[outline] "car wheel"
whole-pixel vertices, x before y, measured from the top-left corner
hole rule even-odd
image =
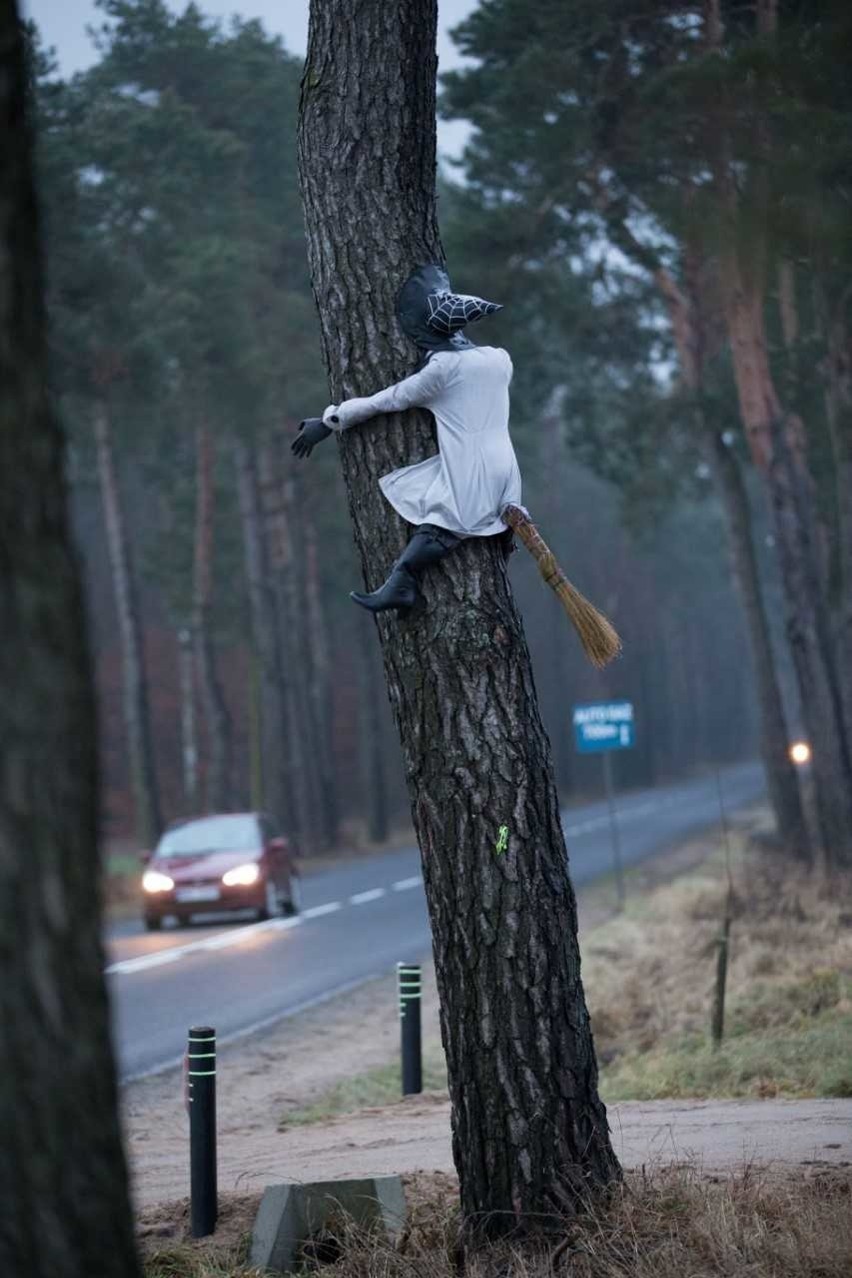
[[[162,926],[162,917],[158,916],[146,915],[144,918],[144,923],[146,930],[151,931],[161,930]]]
[[[263,921],[277,916],[280,912],[280,906],[274,881],[270,877],[265,882],[264,897],[264,904],[257,912],[259,920]]]
[[[295,874],[291,874],[290,879],[290,894],[288,899],[283,902],[283,911],[286,916],[291,917],[299,914],[302,906],[301,891],[301,884],[299,876]]]

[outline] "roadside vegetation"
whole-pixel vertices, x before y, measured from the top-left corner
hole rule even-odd
[[[787,1097],[852,1095],[852,896],[849,884],[819,878],[784,860],[758,836],[736,829],[731,838],[732,919],[725,1036],[718,1051],[708,1041],[716,946],[728,888],[727,861],[721,849],[705,855],[706,835],[676,854],[682,872],[662,883],[675,864],[666,860],[630,872],[626,910],[588,927],[583,940],[584,974],[593,1015],[604,1095],[609,1100],[678,1097]],[[848,1168],[806,1170],[799,1176],[764,1173],[746,1165],[735,1176],[702,1175],[696,1167],[652,1168],[629,1174],[610,1202],[593,1207],[585,1218],[558,1224],[538,1252],[501,1243],[468,1258],[464,1278],[677,1278],[748,1273],[751,1278],[843,1278],[852,1271],[852,1174]],[[458,1192],[455,1176],[432,1172],[405,1178],[410,1221],[398,1249],[342,1226],[304,1270],[328,1278],[453,1278],[460,1272]],[[258,1194],[222,1195],[220,1224],[210,1240],[189,1241],[187,1201],[150,1207],[139,1218],[145,1278],[263,1278],[246,1264]],[[399,1102],[399,1068],[397,1060],[341,1081],[303,1108],[288,1111],[280,1120],[281,1128]],[[424,1089],[445,1090],[446,1076],[436,1028],[429,1014],[424,1025]],[[588,890],[584,900],[593,918],[600,918],[613,889],[604,881]]]
[[[386,1106],[400,1100],[400,1064],[396,1061],[341,1080],[310,1105],[302,1108],[288,1110],[279,1123],[280,1130],[292,1126],[325,1121],[333,1117],[367,1108]],[[423,1089],[428,1092],[447,1089],[446,1068],[442,1052],[438,1044],[430,1043],[423,1053]]]
[[[770,848],[735,837],[732,853],[733,905],[726,999],[725,1036],[718,1051],[710,1044],[709,1027],[717,948],[727,889],[725,862],[721,852],[681,879],[629,900],[626,912],[588,934],[584,947],[584,973],[602,1076],[602,1090],[607,1101],[683,1097],[795,1097],[852,1096],[852,889],[845,879],[826,880],[781,860]]]
[[[850,1180],[844,1173],[795,1182],[763,1178],[748,1170],[727,1180],[708,1180],[685,1168],[629,1176],[610,1201],[569,1222],[554,1222],[554,1232],[538,1252],[518,1249],[510,1242],[488,1247],[460,1265],[457,1191],[453,1177],[431,1174],[406,1178],[406,1196],[411,1210],[408,1226],[396,1249],[369,1236],[342,1227],[336,1238],[325,1238],[327,1263],[310,1263],[306,1271],[329,1278],[454,1278],[463,1270],[467,1278],[550,1278],[560,1274],[577,1278],[680,1278],[691,1273],[709,1278],[748,1273],[749,1278],[845,1278],[852,1269],[852,1214],[849,1210]],[[245,1266],[251,1217],[258,1199],[240,1198],[223,1234],[197,1243],[142,1238],[145,1278],[261,1278],[261,1271]],[[247,1229],[240,1238],[234,1232],[241,1222]]]
[[[648,887],[643,867],[629,875],[626,910],[589,929],[583,939],[583,971],[601,1074],[601,1090],[606,1101],[723,1097],[780,1098],[852,1096],[852,885],[840,878],[827,880],[786,860],[760,839],[735,830],[731,837],[732,915],[723,1043],[714,1050],[709,1035],[717,946],[728,888],[726,861],[721,848],[673,880]],[[399,1066],[397,1060],[339,1082],[303,1108],[286,1112],[280,1127],[326,1120],[358,1109],[394,1103],[399,1099]],[[446,1075],[436,1026],[426,1026],[424,1043],[424,1090],[445,1089]],[[606,882],[586,893],[596,913],[613,888]]]

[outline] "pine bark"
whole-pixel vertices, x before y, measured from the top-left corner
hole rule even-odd
[[[274,588],[270,570],[254,446],[239,439],[234,445],[243,533],[253,644],[258,669],[261,754],[260,772],[262,780],[263,805],[287,828],[293,823],[292,777],[288,766],[286,685],[276,615]]]
[[[139,1275],[120,1137],[100,934],[96,720],[94,688],[78,561],[72,550],[62,438],[45,393],[47,379],[38,213],[33,189],[31,136],[25,111],[27,73],[16,4],[0,2],[0,528],[0,942],[0,1202],[0,1273],[31,1278],[135,1278]]]
[[[303,708],[305,703],[303,671],[299,661],[299,646],[294,615],[299,603],[294,584],[292,530],[289,505],[282,478],[277,441],[263,445],[257,454],[263,511],[267,534],[277,633],[282,662],[287,767],[292,800],[288,833],[298,853],[309,856],[317,850],[315,782],[306,736]]]
[[[827,357],[826,364],[826,407],[833,452],[838,551],[836,568],[837,590],[835,613],[835,647],[837,667],[839,673],[847,739],[852,750],[852,334],[849,327],[852,314],[852,284],[845,289],[833,311],[826,316]]]
[[[122,653],[123,711],[134,799],[137,837],[145,849],[153,849],[161,830],[161,812],[151,733],[149,701],[143,649],[142,629],[135,572],[115,462],[111,423],[107,403],[101,399],[95,406],[94,432],[107,544]]]
[[[597,1083],[597,1067],[581,978],[576,915],[549,747],[540,716],[526,642],[497,539],[471,539],[424,577],[425,610],[406,620],[382,616],[379,623],[388,688],[398,726],[430,912],[453,1116],[453,1147],[465,1220],[495,1231],[534,1221],[619,1176]],[[333,399],[369,392],[411,371],[416,358],[393,319],[396,292],[415,264],[442,258],[435,213],[436,0],[312,0],[300,119],[299,154],[311,269]],[[421,460],[435,451],[434,426],[426,413],[414,412],[373,421],[342,436],[339,447],[354,531],[368,590],[380,584],[409,532],[384,502],[376,479],[396,466]],[[508,848],[497,851],[502,826],[508,827]]]
[[[813,771],[821,851],[826,864],[841,866],[852,862],[852,769],[827,603],[825,569],[816,536],[818,527],[812,481],[806,459],[806,439],[802,421],[782,407],[769,365],[762,306],[754,284],[745,280],[739,266],[734,239],[723,250],[722,280],[725,290],[726,310],[741,413],[754,460],[765,480],[771,505],[787,613],[787,633],[801,698],[802,712],[813,751]]]
[[[292,469],[287,438],[281,433],[273,442],[274,464],[279,477],[278,494],[282,515],[285,553],[280,563],[279,578],[283,611],[285,615],[290,668],[299,673],[292,683],[294,731],[298,737],[302,753],[308,763],[300,773],[304,805],[305,850],[308,854],[329,848],[333,843],[336,824],[329,744],[323,732],[321,697],[317,696],[315,654],[313,644],[310,589],[308,579],[308,556],[307,533],[299,474]]]
[[[748,496],[738,462],[705,412],[702,401],[705,363],[719,339],[710,333],[721,325],[703,299],[709,273],[707,263],[691,248],[685,261],[687,283],[682,290],[667,270],[656,263],[653,276],[669,313],[683,381],[693,398],[696,433],[722,502],[734,579],[743,609],[757,694],[761,750],[771,803],[780,840],[796,856],[810,861],[811,851],[797,776],[788,755],[788,735],[784,708],[753,538]]]
[[[794,856],[805,861],[811,861],[810,843],[796,774],[788,753],[789,737],[754,545],[748,496],[737,458],[719,432],[702,420],[701,433],[705,442],[705,453],[724,505],[734,579],[738,590],[745,618],[758,700],[761,752],[766,772],[769,795],[780,838]]]
[[[184,627],[177,632],[178,648],[181,724],[181,749],[184,803],[187,813],[196,813],[198,801],[198,756],[192,631]]]
[[[207,739],[206,806],[209,811],[228,811],[232,804],[232,724],[218,675],[212,629],[213,549],[214,539],[215,492],[214,469],[215,453],[212,435],[206,422],[202,421],[196,430],[196,473],[197,477],[193,617],[193,632],[195,655]]]
[[[322,843],[325,848],[334,848],[338,838],[339,808],[332,750],[330,665],[326,635],[327,631],[323,610],[320,577],[320,562],[317,532],[311,511],[300,493],[300,523],[303,530],[305,619],[305,639],[306,659],[309,669],[309,690],[317,753],[316,759],[320,804],[319,820]]]
[[[358,721],[360,739],[359,760],[362,771],[362,792],[364,803],[367,836],[371,842],[382,843],[387,839],[389,831],[388,800],[384,745],[379,698],[385,696],[382,673],[376,647],[375,626],[365,617],[356,621],[360,663],[360,675]]]
[[[803,716],[812,747],[815,804],[822,857],[828,867],[852,864],[852,745],[844,720],[841,685],[828,602],[827,577],[813,478],[809,469],[806,426],[790,403],[782,403],[770,362],[764,315],[769,240],[749,234],[747,248],[740,245],[743,211],[732,159],[729,118],[731,108],[724,95],[707,112],[713,152],[714,193],[719,226],[719,279],[741,416],[752,457],[765,482],[772,512],[787,614],[787,634],[799,689]],[[767,107],[758,118],[754,136],[757,149],[748,222],[752,229],[765,224],[769,198],[768,167],[771,162],[770,112]],[[770,40],[775,38],[778,17],[776,0],[756,0],[757,32]],[[708,51],[718,54],[723,36],[717,0],[707,0],[706,29]]]

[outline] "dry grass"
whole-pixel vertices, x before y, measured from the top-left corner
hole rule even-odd
[[[726,884],[722,857],[713,857],[676,880],[631,895],[626,913],[589,932],[583,940],[584,971],[606,1096],[852,1094],[852,888],[846,883],[825,884],[778,862],[770,852],[737,841],[734,852],[735,906],[729,976],[727,1035],[722,1051],[712,1052],[707,1041],[714,955]],[[457,1188],[453,1177],[435,1174],[405,1178],[410,1211],[405,1236],[395,1250],[352,1230],[344,1233],[336,1262],[310,1268],[319,1278],[847,1278],[852,1272],[852,1174],[846,1170],[778,1179],[747,1169],[731,1178],[707,1178],[691,1167],[679,1167],[630,1176],[609,1202],[593,1206],[585,1217],[561,1225],[543,1242],[503,1241],[464,1256],[460,1250]],[[212,1240],[188,1241],[186,1202],[154,1208],[140,1226],[146,1278],[262,1278],[246,1265],[248,1239],[259,1196],[223,1195],[221,1224]],[[397,1097],[397,1064],[351,1082],[288,1120],[301,1122]]]
[[[601,1072],[601,1089],[606,1101],[679,1098],[852,1096],[852,883],[809,876],[745,834],[734,833],[732,865],[735,894],[728,978],[726,1033],[722,1049],[714,1052],[708,1039],[718,933],[728,884],[722,852],[711,853],[673,879],[659,883],[645,866],[630,875],[627,910],[583,934],[583,973]],[[323,1121],[333,1116],[395,1101],[399,1096],[399,1068],[395,1057],[391,1064],[345,1079],[302,1108],[284,1114],[280,1125]],[[446,1073],[439,1044],[427,1042],[424,1083],[426,1089],[446,1089]]]
[[[349,1114],[361,1109],[389,1105],[399,1101],[401,1093],[400,1065],[398,1060],[391,1064],[380,1066],[360,1074],[350,1076],[334,1085],[308,1106],[288,1109],[279,1120],[279,1129],[284,1130],[288,1127],[326,1121],[338,1115]],[[423,1057],[423,1088],[425,1092],[447,1091],[446,1064],[441,1050],[426,1047]]]
[[[602,1072],[602,1088],[607,1099],[649,1099],[681,1096],[852,1096],[852,885],[808,876],[760,845],[747,847],[743,838],[735,840],[733,867],[735,895],[728,978],[726,1036],[721,1051],[713,1052],[708,1035],[717,938],[724,906],[726,879],[721,854],[708,860],[699,870],[631,901],[625,913],[591,932],[583,945],[583,972]]]
[[[406,1191],[410,1208],[408,1225],[396,1249],[354,1230],[342,1232],[334,1262],[310,1265],[310,1272],[326,1278],[516,1278],[740,1278],[847,1278],[852,1269],[852,1215],[848,1174],[780,1181],[756,1176],[748,1170],[725,1181],[709,1181],[686,1167],[630,1177],[608,1202],[592,1207],[585,1217],[560,1225],[557,1220],[546,1239],[503,1241],[464,1253],[460,1247],[456,1187],[451,1177],[434,1175],[407,1178]],[[215,1240],[198,1243],[178,1241],[158,1250],[145,1246],[145,1278],[255,1278],[259,1272],[243,1266],[249,1245],[245,1237],[239,1244],[226,1238],[218,1249]]]
[[[219,1217],[215,1233],[209,1238],[194,1240],[190,1239],[189,1201],[185,1199],[143,1210],[137,1218],[137,1239],[142,1258],[145,1278],[230,1278],[238,1273],[242,1278],[255,1278],[259,1271],[245,1267],[253,1224],[260,1199],[260,1194],[219,1194]]]

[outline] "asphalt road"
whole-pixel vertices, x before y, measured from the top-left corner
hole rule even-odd
[[[111,928],[106,939],[114,1040],[123,1082],[180,1062],[190,1025],[210,1024],[216,1028],[220,1042],[245,1033],[341,992],[428,950],[430,937],[417,848],[408,848],[303,877],[303,912],[296,918],[246,924],[227,919],[147,934],[140,922],[130,921]],[[691,833],[719,822],[719,804],[715,776],[659,789],[633,793],[616,800],[623,862],[628,865],[659,853]],[[608,809],[603,802],[564,811],[572,879],[576,887],[611,872],[611,849]],[[758,798],[766,787],[760,765],[750,764],[724,770],[723,793],[726,808],[733,812]]]

